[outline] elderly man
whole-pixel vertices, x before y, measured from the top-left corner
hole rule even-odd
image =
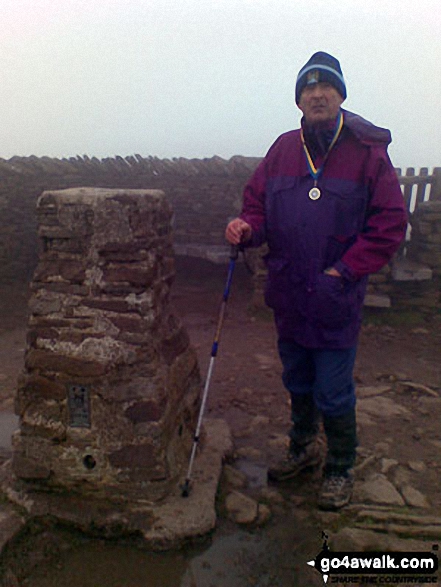
[[[306,469],[318,466],[321,460],[315,441],[321,414],[327,441],[327,452],[318,504],[323,509],[339,509],[350,501],[353,485],[353,469],[357,443],[353,373],[362,308],[368,275],[377,271],[390,260],[404,238],[407,219],[402,193],[386,149],[392,137],[388,130],[377,127],[360,117],[340,108],[346,96],[346,86],[338,60],[323,51],[314,54],[298,74],[296,85],[296,102],[303,114],[301,128],[281,135],[272,146],[245,187],[242,214],[227,225],[226,238],[230,243],[256,247],[267,241],[269,251],[267,258],[268,278],[265,295],[266,303],[273,311],[279,339],[278,346],[283,368],[283,382],[291,396],[292,425],[289,452],[286,458],[268,471],[269,480],[276,481],[290,479]]]

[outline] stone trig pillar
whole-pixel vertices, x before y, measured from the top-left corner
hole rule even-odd
[[[33,279],[25,369],[20,381],[16,401],[17,412],[20,417],[20,429],[14,438],[13,471],[26,487],[90,495],[154,501],[164,497],[177,482],[187,464],[199,405],[200,381],[197,360],[186,333],[169,306],[169,293],[174,274],[170,221],[171,211],[162,192],[157,190],[122,190],[80,188],[44,192],[38,201],[39,237],[41,245],[40,260]]]

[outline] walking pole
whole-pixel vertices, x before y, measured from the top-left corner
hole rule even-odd
[[[230,259],[227,279],[224,291],[216,330],[212,346],[210,362],[203,392],[202,401],[193,442],[189,464],[185,482],[182,488],[182,497],[188,497],[190,493],[190,482],[193,465],[197,447],[199,440],[200,430],[208,394],[209,387],[214,365],[214,361],[218,351],[220,335],[223,323],[227,303],[230,291],[231,284],[236,261],[238,257],[239,250],[239,246],[232,245],[230,252]]]

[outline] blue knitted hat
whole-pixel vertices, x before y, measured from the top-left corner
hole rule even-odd
[[[296,83],[296,102],[298,105],[301,94],[306,85],[321,82],[328,82],[335,88],[344,99],[346,98],[346,87],[339,61],[335,58],[327,53],[323,52],[316,52],[299,72]]]

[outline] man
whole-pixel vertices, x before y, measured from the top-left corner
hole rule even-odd
[[[362,118],[340,108],[346,96],[346,86],[338,60],[323,51],[313,55],[299,73],[296,84],[296,102],[303,114],[300,129],[285,133],[278,138],[245,187],[242,214],[227,225],[226,238],[231,243],[257,247],[266,241],[270,250],[267,256],[268,278],[265,294],[266,303],[272,308],[279,337],[278,346],[283,366],[283,381],[291,396],[292,425],[288,457],[268,471],[269,480],[276,481],[292,478],[308,468],[318,466],[321,460],[315,443],[320,413],[327,439],[327,452],[318,504],[323,509],[339,509],[350,501],[353,485],[352,469],[354,464],[357,444],[353,371],[363,302],[368,275],[377,271],[390,260],[404,238],[407,220],[404,202],[396,174],[387,153],[387,146],[391,140],[390,131],[375,126]]]

